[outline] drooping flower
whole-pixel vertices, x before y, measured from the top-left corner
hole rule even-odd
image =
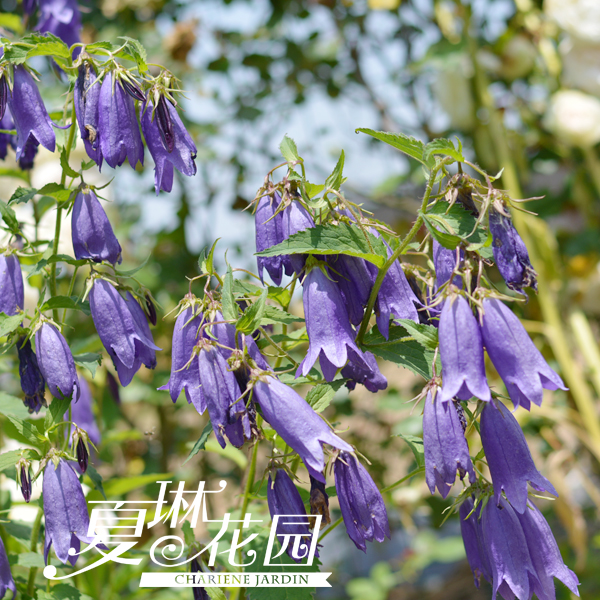
[[[276,191],[271,195],[266,195],[260,198],[257,204],[255,215],[255,231],[256,253],[261,252],[284,241],[283,222],[283,216],[282,212],[276,212],[281,203],[281,196]],[[274,283],[279,286],[281,282],[286,256],[281,255],[272,257],[257,257],[257,264],[259,277],[263,283],[263,271],[266,269]]]
[[[80,394],[80,389],[73,356],[65,339],[57,328],[52,323],[44,322],[35,334],[36,354],[39,368],[53,396],[60,398],[73,396],[74,401],[78,401]]]
[[[346,387],[351,390],[355,389],[357,383],[361,383],[370,391],[374,393],[387,388],[388,383],[386,378],[380,372],[376,358],[371,352],[364,352],[362,356],[363,360],[356,360],[355,356],[351,354],[348,362],[341,372],[342,377],[349,379],[346,383]]]
[[[284,384],[274,377],[269,375],[256,380],[253,385],[253,397],[260,407],[264,418],[290,447],[300,455],[310,475],[322,482],[326,482],[323,473],[325,461],[322,444],[328,444],[336,448],[349,452],[353,451],[352,447],[336,435],[327,424],[312,408],[309,404],[290,387]]]
[[[503,214],[492,206],[489,212],[489,225],[493,240],[492,244],[494,259],[499,271],[509,288],[522,293],[523,287],[531,287],[537,291],[537,275],[531,264],[526,246],[513,224],[511,217]]]
[[[34,166],[35,156],[36,158],[39,148],[39,143],[34,139],[31,136],[24,146],[21,156],[18,160],[19,167],[24,171],[31,170]]]
[[[439,349],[442,366],[442,372],[443,384],[441,392],[441,401],[446,402],[454,397],[463,400],[468,400],[473,396],[488,402],[491,398],[491,393],[486,379],[482,337],[479,324],[474,316],[467,300],[462,295],[447,297],[444,301],[439,323]]]
[[[299,232],[315,227],[314,219],[299,201],[293,201],[282,211],[282,225],[284,240]],[[295,272],[298,276],[304,267],[306,260],[306,255],[298,254],[293,254],[288,256],[288,260],[284,260],[285,272],[289,277]]]
[[[433,257],[436,279],[436,286],[438,289],[447,282],[448,282],[453,272],[457,266],[457,257],[456,250],[451,250],[444,247],[435,240],[433,240]],[[451,283],[457,287],[462,288],[462,279],[459,275],[455,275]],[[464,257],[464,252],[461,248],[460,253],[460,263]]]
[[[370,475],[354,455],[346,452],[341,452],[335,462],[334,467],[335,484],[341,511],[347,532],[356,547],[366,553],[366,542],[375,540],[382,543],[385,537],[391,538],[386,508],[382,496]]]
[[[329,509],[329,498],[325,487],[325,483],[318,480],[311,476],[310,477],[311,486],[310,491],[310,501],[311,515],[322,515],[321,527],[330,523],[331,521]]]
[[[15,65],[14,70],[13,89],[9,92],[7,100],[17,133],[16,150],[16,157],[19,161],[28,141],[37,142],[53,153],[55,149],[55,135],[51,120],[44,105],[39,91],[31,74],[23,65]]]
[[[139,128],[137,114],[134,100],[124,88],[121,79],[109,71],[105,75],[100,89],[99,102],[98,134],[100,142],[100,151],[104,160],[113,168],[122,165],[127,157],[131,167],[135,169],[138,162],[143,165],[144,155],[144,148]]]
[[[409,319],[419,323],[419,316],[417,310],[418,300],[408,282],[399,260],[396,260],[386,274],[379,290],[375,307],[377,327],[383,336],[388,340],[390,318],[399,319]],[[388,257],[393,254],[388,245]]]
[[[199,329],[203,321],[202,313],[195,314],[193,307],[187,307],[178,317],[175,324],[173,334],[171,364],[171,375],[168,383],[158,389],[169,391],[172,401],[176,402],[180,394],[184,391],[188,402],[193,405],[201,415],[206,408],[206,400],[201,386],[198,366],[195,360],[191,361],[194,348],[198,340]]]
[[[277,520],[276,534],[278,541],[285,549],[288,555],[298,563],[309,554],[310,533],[308,525],[308,519],[302,498],[292,480],[284,469],[277,469],[274,478],[269,474],[267,492],[267,498],[269,510],[272,519],[279,515],[286,516]],[[304,539],[298,536],[306,536]]]
[[[69,549],[73,548],[78,554],[81,541],[90,544],[95,541],[95,537],[88,536],[89,518],[85,498],[78,477],[71,466],[65,460],[59,459],[57,467],[51,459],[44,470],[43,483],[43,499],[46,531],[45,538],[44,558],[47,564],[50,547],[54,546],[55,554],[62,563],[74,565],[78,557],[69,553]]]
[[[161,189],[167,192],[171,192],[175,168],[188,177],[195,175],[197,171],[195,161],[197,149],[193,140],[183,124],[176,108],[170,102],[166,102],[166,109],[171,120],[173,136],[173,147],[170,151],[165,143],[159,127],[159,120],[154,111],[152,102],[148,102],[143,111],[141,119],[142,129],[146,142],[155,163],[155,188],[157,196]]]
[[[43,33],[46,32],[52,33],[64,41],[69,47],[81,41],[80,36],[80,31],[82,26],[81,19],[81,14],[78,6],[76,0],[39,0],[39,18],[36,30]]]
[[[23,5],[22,3],[24,13],[28,15],[32,14],[36,8],[38,4],[38,0],[23,0]]]
[[[152,370],[156,365],[156,358],[155,351],[160,350],[154,343],[145,314],[133,296],[128,292],[126,301],[114,286],[102,279],[95,279],[89,297],[91,314],[99,336],[106,350],[113,361],[122,386],[128,385],[142,364]]]
[[[369,370],[370,366],[366,361],[363,354],[354,341],[355,336],[351,326],[345,304],[337,285],[318,267],[314,267],[307,274],[303,283],[303,300],[307,331],[309,339],[309,348],[306,356],[298,368],[295,377],[306,376],[318,359],[326,381],[332,381],[338,368],[343,368],[351,354],[357,366],[363,364],[365,369]]]
[[[546,491],[558,496],[554,487],[536,468],[520,425],[510,411],[499,402],[497,407],[489,402],[482,411],[480,421],[480,434],[494,488],[496,502],[498,503],[503,491],[509,501],[516,512],[522,513],[526,510],[528,494],[527,481],[536,491]]]
[[[101,88],[101,84],[98,80],[94,66],[88,60],[84,60],[80,67],[74,90],[74,102],[77,120],[83,142],[88,156],[95,161],[98,166],[102,166],[102,155],[100,147],[99,133],[99,103]]]
[[[93,191],[86,187],[77,194],[73,207],[72,218],[72,241],[76,259],[91,259],[97,262],[105,261],[112,264],[121,263],[122,259],[121,255],[122,249],[115,235],[109,220],[100,202]]]
[[[521,514],[516,515],[521,525],[526,541],[532,563],[536,573],[536,578],[531,582],[533,590],[539,600],[555,600],[556,596],[554,581],[554,576],[565,584],[571,592],[579,596],[578,588],[579,584],[577,576],[565,565],[549,525],[539,510],[532,502],[528,502],[526,510]]]
[[[10,568],[10,566],[3,541],[0,537],[0,598],[4,598],[7,590],[11,590],[12,594],[12,598],[16,598],[16,587]]]
[[[520,405],[529,410],[531,402],[541,406],[544,389],[552,390],[567,389],[558,375],[550,368],[541,354],[535,346],[519,320],[510,309],[499,300],[487,297],[483,302],[482,325],[481,329],[484,345],[495,367],[507,388],[510,397],[516,407]]]
[[[16,315],[24,306],[24,287],[22,274],[19,261],[15,254],[0,254],[0,312],[9,315]]]
[[[483,535],[480,518],[481,508],[479,504],[474,511],[474,503],[471,498],[467,498],[461,505],[459,509],[461,532],[468,562],[473,573],[475,585],[479,589],[482,575],[486,581],[492,581],[491,569],[488,556],[483,541]]]
[[[13,136],[8,133],[0,133],[0,159],[4,160],[8,153],[8,147],[13,145]],[[14,124],[9,111],[5,111],[4,115],[0,121],[0,129],[9,131],[14,129]],[[4,78],[0,80],[0,86],[5,85],[5,80]]]
[[[71,426],[71,435],[75,430],[76,426],[84,430],[87,434],[91,442],[96,446],[100,444],[101,437],[99,428],[92,409],[93,399],[89,385],[87,381],[84,377],[79,376],[79,381],[81,389],[81,395],[79,401],[71,404],[71,421],[75,424]],[[64,416],[68,419],[68,411]]]
[[[29,339],[20,339],[17,344],[17,348],[19,359],[19,370],[21,386],[22,390],[25,395],[24,402],[30,413],[38,413],[42,406],[47,406],[45,398],[45,380],[40,370],[36,356],[33,350]]]
[[[468,473],[470,483],[475,482],[475,472],[469,454],[468,447],[457,412],[452,402],[442,402],[439,389],[433,398],[429,389],[425,402],[423,421],[423,440],[426,476],[426,481],[431,493],[435,492],[436,486],[443,499],[447,497],[456,478],[457,470],[461,479]]]

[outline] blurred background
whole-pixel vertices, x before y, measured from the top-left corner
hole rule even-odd
[[[282,161],[277,148],[284,133],[295,139],[311,180],[320,181],[330,173],[342,149],[346,152],[345,194],[402,233],[410,227],[425,186],[422,170],[391,148],[354,132],[359,127],[402,132],[424,139],[459,136],[467,156],[491,173],[503,172],[499,183],[515,198],[537,197],[524,206],[539,217],[516,212],[516,220],[540,277],[539,294],[517,309],[534,341],[564,378],[571,391],[548,393],[541,408],[518,412],[537,465],[561,493],[556,501],[539,503],[552,526],[566,562],[580,577],[582,598],[600,598],[600,421],[598,413],[600,392],[600,165],[597,145],[600,140],[600,2],[596,0],[202,0],[102,0],[82,4],[84,43],[127,36],[139,39],[148,50],[148,61],[165,65],[182,81],[184,119],[198,146],[198,175],[177,180],[172,193],[155,196],[151,157],[143,170],[120,169],[89,176],[92,183],[116,181],[107,188],[110,218],[124,248],[125,269],[152,258],[135,277],[153,293],[164,316],[188,290],[186,278],[198,274],[198,256],[219,237],[216,259],[221,266],[226,248],[232,265],[254,270],[254,222],[248,206],[269,170]],[[162,352],[156,372],[142,371],[114,402],[103,365],[91,381],[102,439],[98,464],[108,497],[155,497],[156,487],[142,487],[162,473],[187,481],[228,479],[231,492],[216,512],[235,502],[247,461],[246,450],[220,449],[214,441],[182,467],[205,422],[182,398],[173,408],[166,393],[156,391],[169,377],[169,352]],[[366,557],[354,547],[340,527],[326,539],[322,559],[334,587],[317,591],[319,598],[456,600],[492,597],[488,586],[477,592],[465,559],[457,516],[441,524],[448,501],[430,495],[420,475],[387,495],[394,534],[390,542],[371,545]],[[369,470],[381,487],[390,485],[415,468],[415,459],[401,436],[422,435],[420,409],[408,402],[421,390],[422,380],[389,364],[384,372],[391,384],[385,393],[339,391],[326,413],[373,463]],[[94,598],[191,598],[191,590],[138,590],[135,572],[118,577],[88,576],[77,581],[77,588]],[[91,322],[73,317],[74,354],[102,351]],[[31,175],[34,188],[57,179],[60,167],[55,156],[41,151]],[[64,87],[40,60],[39,68],[57,88],[45,96],[49,108],[60,109]],[[169,349],[173,320],[168,316],[154,328],[158,346]],[[6,391],[20,396],[17,380],[4,378]],[[27,510],[4,491],[3,506]],[[16,11],[16,0],[1,0],[3,12]],[[557,598],[570,598],[570,592],[558,582]],[[15,368],[14,359],[3,358],[3,373]],[[34,277],[29,291],[36,302]]]

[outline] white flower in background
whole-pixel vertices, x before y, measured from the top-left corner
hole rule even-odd
[[[582,147],[592,147],[600,141],[600,100],[583,92],[572,90],[561,90],[552,96],[549,108],[545,117],[545,126],[563,142],[570,145]]]
[[[547,15],[552,19],[563,29],[572,35],[586,41],[593,42],[600,42],[600,0],[545,0],[544,5],[544,9]]]
[[[563,57],[563,65],[562,82],[565,87],[573,88],[577,88],[600,97],[600,44],[593,44],[570,38],[562,43],[560,47],[561,53]]]

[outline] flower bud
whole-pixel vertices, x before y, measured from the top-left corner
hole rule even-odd
[[[31,472],[30,474],[31,462],[25,459],[20,459],[16,466],[17,466],[17,482],[20,487],[23,497],[26,503],[29,503],[31,499],[32,489]]]
[[[24,306],[24,292],[23,279],[19,261],[16,255],[12,254],[0,254],[0,311],[8,315],[16,315]]]
[[[17,344],[17,350],[19,358],[19,369],[21,386],[22,390],[25,395],[24,402],[30,413],[38,413],[42,406],[47,406],[45,398],[45,380],[40,370],[36,356],[31,346],[30,340],[21,338]]]

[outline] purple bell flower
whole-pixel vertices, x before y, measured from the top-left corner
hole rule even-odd
[[[75,425],[82,429],[86,432],[91,442],[97,446],[100,444],[101,438],[100,432],[92,408],[93,400],[90,388],[87,380],[83,377],[79,376],[79,382],[81,389],[81,395],[79,401],[71,404],[71,421],[75,424],[71,426],[71,435],[75,431]],[[65,419],[68,419],[69,414],[67,410],[65,414]]]
[[[6,133],[0,133],[0,159],[4,160],[8,153],[8,147],[13,145],[13,135]],[[0,129],[7,130],[14,130],[14,124],[11,116],[10,111],[6,111],[4,115],[0,121]],[[1,81],[0,85],[2,85]]]
[[[325,483],[317,480],[311,476],[309,477],[311,486],[310,491],[310,508],[311,515],[322,515],[321,528],[331,522],[329,507],[329,498],[326,490]]]
[[[72,354],[65,339],[57,328],[52,324],[44,322],[35,334],[36,351],[39,368],[53,396],[60,398],[72,396],[75,401],[79,400],[80,392],[78,379]]]
[[[283,212],[275,214],[281,203],[281,197],[276,191],[271,195],[266,195],[260,198],[258,202],[255,214],[255,231],[256,253],[261,252],[271,247],[280,243],[284,240],[283,223]],[[274,282],[278,287],[281,283],[282,273],[287,258],[289,263],[289,257],[280,255],[272,257],[257,257],[258,275],[264,284],[263,272],[265,268]]]
[[[32,76],[23,65],[15,65],[14,70],[13,90],[8,94],[8,103],[17,133],[16,152],[16,157],[19,161],[28,141],[37,142],[53,153],[55,149],[55,135],[50,117],[47,112],[36,84]]]
[[[292,201],[282,212],[282,218],[283,240],[299,232],[311,228],[316,227],[313,218],[300,202],[296,201]],[[289,277],[295,272],[298,276],[304,267],[306,260],[306,255],[294,254],[289,256],[284,260],[285,272]]]
[[[8,589],[12,591],[12,598],[16,598],[16,586],[11,571],[10,566],[3,541],[0,537],[0,598],[4,598]]]
[[[151,369],[155,368],[156,364],[155,350],[161,350],[154,343],[145,314],[139,304],[128,291],[126,301],[113,285],[102,279],[95,279],[89,297],[91,314],[99,336],[106,350],[113,361],[122,386],[128,385],[137,371],[141,368],[142,364]]]
[[[69,47],[81,41],[80,35],[81,27],[81,14],[78,6],[76,0],[39,0],[39,7],[40,9],[38,23],[36,30],[42,32],[49,32],[63,40]]]
[[[17,348],[19,359],[19,369],[21,386],[22,390],[25,395],[24,402],[30,413],[38,413],[42,406],[47,406],[45,398],[45,380],[40,370],[36,356],[32,349],[30,340],[21,338],[17,344]]]
[[[54,462],[50,460],[44,470],[43,483],[43,500],[46,532],[45,539],[44,557],[47,564],[49,551],[52,544],[59,560],[65,564],[69,562],[72,566],[76,563],[78,556],[69,554],[69,549],[73,548],[78,554],[81,541],[90,544],[94,542],[95,537],[88,536],[89,518],[86,503],[78,477],[71,466],[61,458],[56,468]]]
[[[571,592],[579,596],[578,586],[579,582],[577,576],[565,565],[549,525],[539,510],[533,503],[529,502],[525,511],[521,514],[516,515],[521,525],[526,540],[529,553],[537,577],[531,582],[533,589],[539,600],[556,600],[556,595],[553,577],[555,577],[565,584]]]
[[[346,387],[351,390],[355,389],[357,383],[361,383],[370,391],[374,393],[387,388],[388,383],[386,378],[380,372],[375,356],[369,352],[364,352],[363,356],[364,360],[357,361],[352,353],[346,366],[341,370],[341,375],[349,380],[346,383]]]
[[[353,454],[341,452],[335,462],[334,467],[335,485],[344,522],[349,537],[359,549],[366,553],[366,542],[375,540],[382,543],[385,537],[391,538],[386,508],[382,497],[372,478],[364,467]]]
[[[468,400],[473,396],[483,401],[491,400],[491,393],[486,379],[482,338],[480,328],[467,300],[463,296],[447,297],[441,312],[439,324],[439,348],[442,367],[442,374],[443,384],[441,392],[441,401],[446,402],[455,397],[461,400]]]
[[[84,61],[80,67],[74,90],[74,99],[76,116],[82,139],[88,156],[96,162],[100,168],[102,164],[102,154],[100,149],[99,130],[99,103],[101,88],[101,84],[97,79],[96,71],[89,61]]]
[[[325,482],[323,471],[325,464],[322,444],[328,444],[336,448],[349,452],[353,451],[352,447],[336,435],[327,424],[312,408],[309,404],[290,387],[282,383],[276,378],[272,376],[263,376],[253,384],[253,399],[259,404],[264,418],[290,447],[300,455],[310,475],[321,482]]]
[[[485,547],[483,543],[483,535],[480,518],[481,508],[481,504],[473,511],[474,503],[471,498],[467,498],[461,505],[459,509],[461,532],[468,562],[473,573],[475,586],[479,589],[482,576],[488,582],[492,582],[491,568]]]
[[[515,228],[510,216],[506,216],[492,207],[489,212],[489,225],[493,240],[492,244],[494,259],[499,271],[509,288],[522,293],[523,287],[531,287],[537,291],[537,274],[531,264],[527,248]]]
[[[105,261],[114,265],[122,261],[121,253],[122,249],[115,235],[109,220],[100,202],[93,191],[87,187],[77,193],[72,214],[72,241],[76,259],[91,259],[97,262]]]
[[[195,161],[197,149],[193,140],[182,122],[177,110],[170,102],[166,102],[166,107],[171,121],[173,133],[173,149],[169,150],[166,146],[159,127],[159,120],[157,114],[153,115],[153,104],[149,101],[145,107],[141,118],[142,130],[148,147],[155,163],[155,188],[157,196],[161,189],[169,193],[172,189],[174,173],[174,168],[189,177],[195,175],[197,171]]]
[[[468,472],[470,483],[475,482],[475,472],[469,454],[469,450],[454,402],[443,402],[440,398],[439,388],[433,400],[431,390],[428,391],[425,403],[423,419],[423,439],[426,477],[426,481],[431,493],[435,492],[436,486],[443,499],[447,497],[456,478],[457,470],[462,480]]]
[[[480,420],[480,434],[494,488],[496,503],[499,503],[503,491],[516,512],[522,513],[526,510],[528,493],[527,482],[537,491],[546,491],[558,497],[554,487],[536,468],[520,425],[510,411],[499,402],[497,407],[490,403],[483,408]]]
[[[448,282],[456,266],[456,251],[445,248],[435,240],[433,240],[433,257],[436,279],[436,287],[439,288],[447,282]],[[453,279],[452,284],[459,288],[462,288],[462,278],[457,274]],[[464,260],[464,252],[461,248],[460,253],[460,261]]]
[[[34,139],[31,136],[26,143],[23,149],[21,156],[18,160],[19,167],[24,171],[31,170],[34,166],[35,158],[37,155],[39,148],[39,143]]]
[[[332,381],[338,368],[343,368],[351,355],[357,369],[362,364],[368,371],[370,367],[354,340],[355,335],[350,324],[344,301],[336,284],[318,267],[314,267],[307,274],[303,283],[303,299],[307,331],[309,339],[309,348],[306,356],[296,371],[296,377],[307,375],[317,360],[320,360],[320,365],[324,376],[327,381]]]
[[[24,308],[24,287],[22,274],[19,261],[16,255],[12,254],[0,254],[0,312],[10,316],[15,315]]]
[[[181,392],[185,391],[187,402],[193,405],[201,415],[206,408],[206,401],[200,381],[200,376],[197,361],[194,360],[184,369],[192,357],[193,350],[198,340],[199,329],[203,321],[202,313],[195,314],[192,307],[187,307],[178,317],[175,324],[173,333],[171,367],[171,375],[168,383],[158,389],[169,391],[172,401],[176,402]]]
[[[417,309],[418,300],[411,288],[399,260],[396,260],[386,274],[379,291],[375,305],[377,328],[387,340],[389,336],[389,323],[392,316],[396,319],[409,319],[419,323],[419,317]],[[388,245],[388,257],[393,254]]]
[[[529,411],[531,402],[541,406],[543,395],[542,389],[555,390],[559,389],[566,390],[562,380],[549,366],[526,332],[519,320],[510,309],[499,300],[487,298],[483,302],[483,311],[481,331],[485,347],[495,367],[507,388],[510,397],[516,407],[520,405]]]
[[[23,5],[23,10],[25,14],[30,15],[34,12],[38,5],[38,0],[23,0],[22,7]]]
[[[276,532],[278,541],[285,546],[287,554],[298,563],[309,554],[309,542],[311,536],[308,525],[308,519],[302,499],[298,490],[284,469],[276,469],[274,480],[269,472],[267,492],[267,498],[269,510],[272,520],[277,515],[286,515],[285,519],[279,519]],[[293,537],[298,535],[307,536],[304,542],[301,538]],[[290,516],[295,515],[295,519]]]
[[[99,109],[98,132],[100,143],[100,151],[104,160],[113,168],[122,165],[127,157],[131,167],[135,169],[138,162],[143,165],[144,155],[144,148],[139,128],[137,114],[134,100],[125,90],[119,78],[114,79],[114,72],[107,72],[102,83],[99,98]]]

